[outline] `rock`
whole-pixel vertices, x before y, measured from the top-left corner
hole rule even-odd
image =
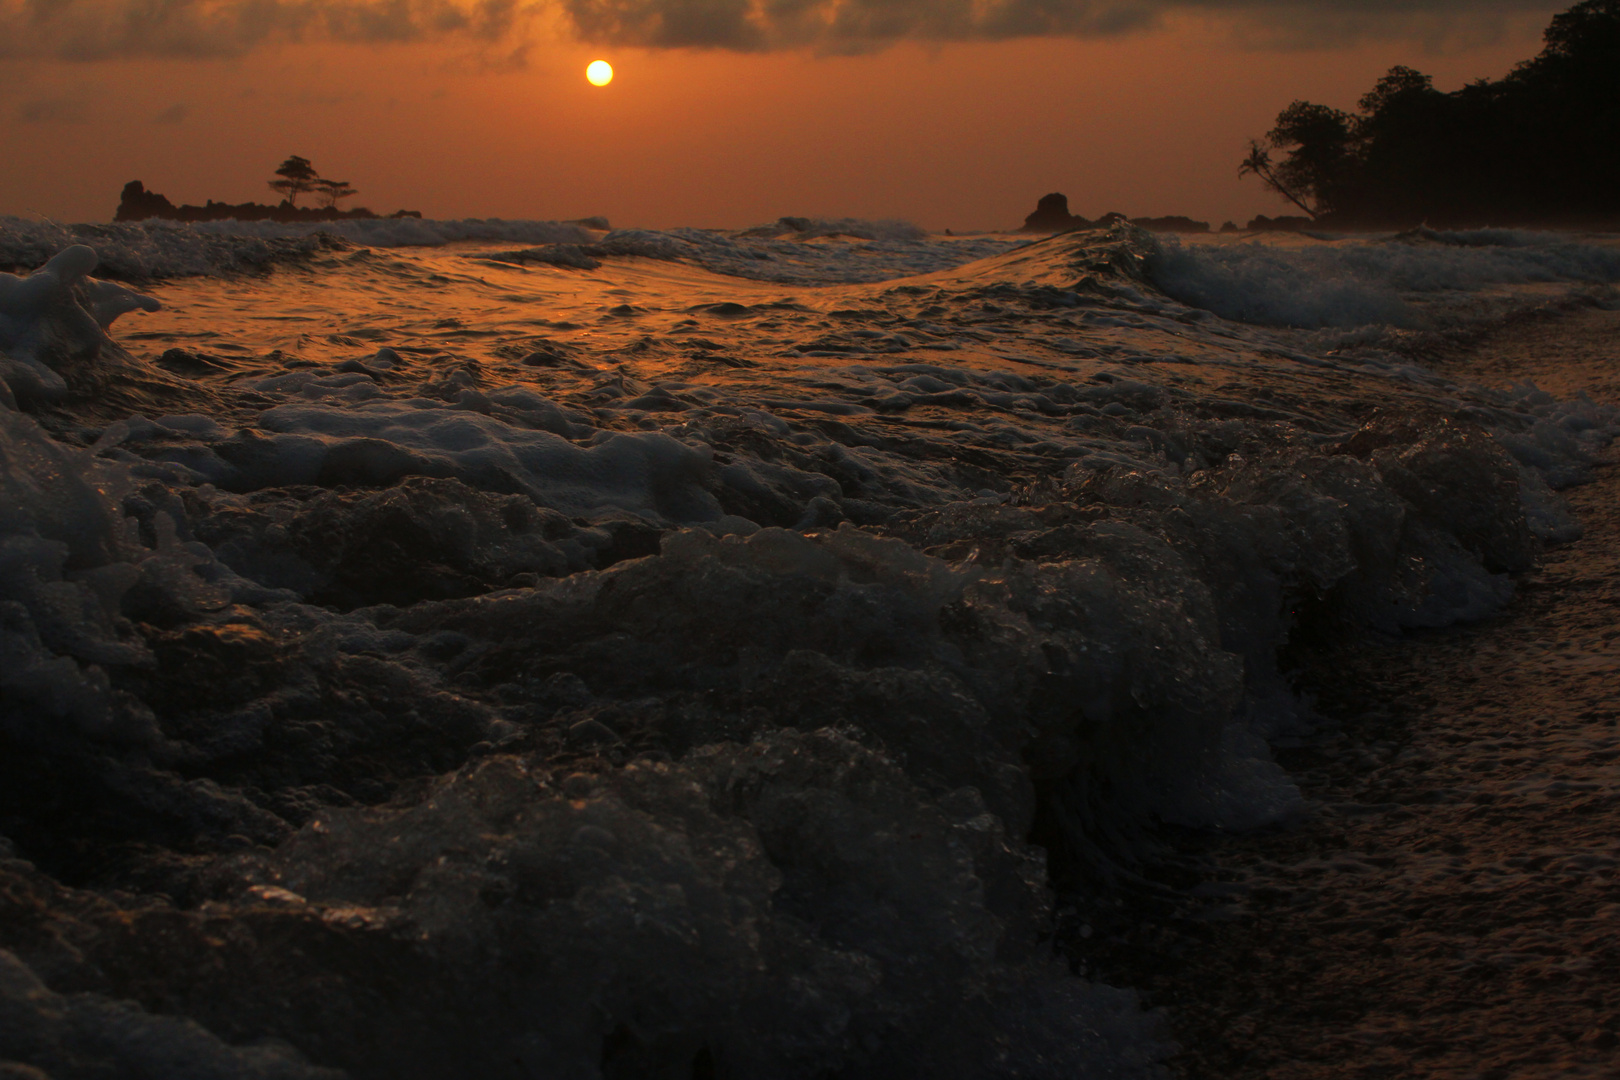
[[[137,221],[155,217],[169,217],[175,210],[174,204],[165,196],[146,190],[142,181],[134,180],[126,184],[122,190],[120,201],[114,216],[115,221]]]
[[[1265,215],[1258,215],[1247,222],[1246,231],[1299,231],[1309,228],[1314,223],[1312,218],[1296,215],[1280,215],[1276,217],[1269,217]]]
[[[1034,212],[1027,216],[1021,231],[1030,232],[1059,232],[1088,227],[1092,224],[1089,220],[1069,212],[1067,197],[1060,193],[1050,193],[1040,198]]]

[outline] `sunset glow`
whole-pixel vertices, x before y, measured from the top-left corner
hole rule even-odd
[[[28,59],[1,61],[12,74],[0,88],[0,144],[28,147],[41,166],[0,174],[0,211],[77,221],[110,219],[121,185],[136,178],[182,202],[261,198],[261,171],[296,151],[361,188],[353,205],[413,208],[435,217],[563,218],[597,214],[629,226],[746,226],[788,214],[907,218],[930,228],[1016,226],[1041,194],[1060,189],[1085,213],[1186,214],[1213,222],[1286,211],[1286,203],[1236,173],[1247,139],[1267,131],[1277,111],[1297,96],[1347,109],[1391,63],[1419,66],[1447,91],[1479,77],[1499,77],[1537,47],[1541,20],[1524,18],[1487,43],[1432,55],[1421,42],[1350,41],[1337,48],[1259,54],[1237,44],[1211,18],[1171,18],[1160,31],[1103,39],[1036,38],[927,47],[910,42],[880,53],[831,55],[624,47],[536,44],[519,65],[468,58],[454,42],[420,41],[382,48],[327,41],[260,49],[235,58],[133,58],[97,63]],[[634,73],[601,88],[581,76],[595,59]]]

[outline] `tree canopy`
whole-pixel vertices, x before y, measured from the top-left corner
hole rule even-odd
[[[1254,140],[1240,168],[1323,223],[1367,226],[1612,223],[1620,219],[1620,0],[1588,0],[1554,17],[1544,34],[1544,51],[1497,81],[1481,80],[1449,93],[1435,90],[1430,77],[1409,67],[1395,66],[1360,100],[1354,114],[1302,100],[1287,106],[1263,140]]]
[[[289,206],[296,206],[298,195],[314,192],[324,207],[335,208],[340,200],[359,193],[348,181],[330,180],[321,178],[309,159],[292,154],[274,172],[281,179],[269,181],[269,187],[284,197]]]
[[[358,193],[357,189],[353,187],[345,180],[332,180],[323,178],[315,181],[317,197],[324,207],[335,208],[340,200]]]

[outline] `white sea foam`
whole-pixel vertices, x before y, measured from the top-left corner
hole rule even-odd
[[[590,446],[583,448],[549,431],[527,430],[481,414],[474,408],[449,408],[437,401],[366,402],[347,408],[318,405],[284,405],[262,413],[258,426],[273,436],[240,448],[237,468],[216,478],[229,485],[234,474],[247,471],[244,487],[321,483],[389,484],[406,475],[453,476],[490,488],[515,487],[529,492],[536,502],[576,516],[611,507],[643,514],[655,520],[702,521],[720,518],[720,508],[702,486],[709,464],[708,455],[665,434],[595,432]],[[490,396],[509,403],[516,394],[528,398],[518,406],[537,414],[551,405],[528,391],[516,388]]]

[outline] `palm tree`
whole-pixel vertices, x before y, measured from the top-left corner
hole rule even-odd
[[[1304,202],[1278,178],[1273,167],[1269,151],[1257,140],[1251,140],[1249,153],[1240,165],[1238,174],[1240,178],[1251,174],[1259,176],[1266,186],[1275,192],[1282,195],[1312,218],[1317,216],[1316,212]]]

